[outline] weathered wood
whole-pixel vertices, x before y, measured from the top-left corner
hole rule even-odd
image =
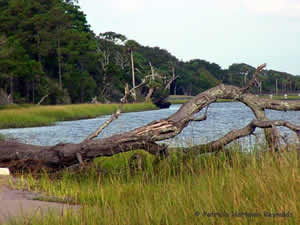
[[[6,92],[2,89],[0,87],[0,105],[6,105],[11,104],[11,103]]]
[[[179,110],[169,117],[161,120],[154,121],[146,125],[124,133],[101,139],[92,140],[97,134],[97,133],[83,142],[78,144],[64,143],[48,147],[28,145],[11,141],[0,141],[0,167],[8,167],[13,171],[28,169],[46,168],[56,170],[78,164],[78,161],[84,162],[88,162],[97,157],[106,156],[111,156],[120,153],[137,149],[143,149],[154,155],[158,155],[165,151],[168,146],[155,144],[158,141],[165,140],[176,136],[192,121],[198,120],[199,121],[206,119],[207,116],[197,119],[194,115],[218,99],[233,99],[241,102],[252,109],[257,119],[244,128],[239,130],[230,132],[220,139],[202,146],[197,146],[191,150],[206,152],[217,151],[234,140],[252,134],[256,127],[269,128],[276,126],[284,126],[289,128],[294,131],[299,135],[300,131],[299,126],[293,125],[285,121],[267,121],[264,112],[265,109],[285,110],[300,110],[300,101],[280,101],[263,99],[250,94],[246,93],[244,88],[221,84],[196,96],[188,102],[181,106]]]
[[[149,88],[148,94],[146,95],[145,102],[149,102],[155,90],[155,88]]]
[[[46,95],[41,98],[41,99],[37,104],[37,105],[41,105],[42,101],[43,103],[44,101],[49,95],[50,94],[46,94]]]
[[[233,141],[243,137],[249,136],[249,135],[253,134],[256,128],[271,128],[275,126],[283,126],[290,129],[296,133],[299,134],[300,132],[300,126],[297,126],[290,123],[286,121],[278,120],[270,121],[266,121],[252,120],[248,125],[243,128],[237,130],[231,131],[224,136],[219,139],[215,141],[209,142],[209,143],[196,146],[191,147],[193,148],[188,148],[184,149],[185,152],[192,151],[197,153],[201,153],[216,152],[224,149],[225,146]],[[300,140],[300,136],[298,134],[298,139]]]

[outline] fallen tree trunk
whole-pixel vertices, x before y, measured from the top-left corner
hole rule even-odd
[[[198,118],[194,115],[199,112],[204,108],[218,99],[233,99],[241,102],[250,107],[258,119],[253,121],[245,128],[235,131],[230,132],[222,138],[208,144],[191,148],[190,151],[212,152],[223,148],[227,144],[241,137],[252,134],[256,127],[267,128],[278,126],[285,126],[295,131],[299,136],[300,127],[289,123],[285,121],[262,121],[257,113],[268,109],[281,110],[285,111],[290,110],[300,110],[300,102],[279,101],[273,100],[263,99],[247,93],[244,88],[240,88],[228,85],[221,84],[198,95],[185,104],[175,113],[167,118],[152,122],[146,125],[133,130],[101,139],[94,139],[88,138],[81,143],[77,144],[63,143],[53,146],[48,147],[28,145],[11,141],[0,141],[0,167],[9,167],[13,172],[18,170],[47,168],[51,170],[57,170],[77,164],[90,161],[97,157],[106,156],[111,156],[123,152],[139,149],[143,149],[152,154],[157,155],[166,150],[168,146],[156,144],[156,142],[174,137],[180,133],[192,121],[201,121],[206,119],[206,115],[202,118]]]

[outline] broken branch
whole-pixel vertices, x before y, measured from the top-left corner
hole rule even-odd
[[[251,88],[253,86],[254,86],[257,81],[259,72],[260,72],[268,65],[265,63],[261,65],[256,69],[256,71],[254,73],[253,77],[249,83],[246,87],[242,88],[242,91],[245,92]]]
[[[205,144],[192,147],[193,148],[184,149],[185,152],[191,151],[199,153],[215,152],[218,151],[223,150],[225,146],[238,139],[253,134],[256,128],[271,128],[274,126],[283,126],[288,128],[296,133],[300,132],[300,127],[299,125],[295,125],[289,122],[280,120],[269,121],[266,121],[252,120],[248,125],[243,128],[233,131],[228,132],[228,133],[219,139]]]

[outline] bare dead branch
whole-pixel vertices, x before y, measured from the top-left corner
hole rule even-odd
[[[261,65],[256,69],[256,71],[254,73],[253,77],[249,83],[246,87],[242,88],[242,91],[245,92],[255,85],[255,83],[257,83],[258,76],[259,72],[260,72],[265,68],[267,64],[266,63]]]
[[[87,137],[84,141],[92,140],[93,139],[99,136],[102,131],[111,123],[118,118],[121,113],[121,107],[119,107],[117,111],[103,124],[95,131]]]
[[[170,89],[172,83],[178,78],[180,77],[178,76],[174,76],[176,77],[172,77],[170,81],[169,80],[166,86],[165,85],[165,90]]]
[[[144,85],[145,85],[146,81],[146,79],[144,79],[143,82],[136,86],[130,90],[128,90],[128,84],[126,84],[125,89],[125,93],[123,97],[121,98],[120,103],[117,110],[116,111],[110,118],[95,131],[88,136],[84,141],[85,142],[93,139],[99,136],[104,129],[108,126],[121,115],[123,106],[126,103],[129,96],[130,95],[134,95],[135,92],[134,91]]]
[[[300,132],[300,127],[299,125],[295,125],[289,122],[280,120],[266,121],[252,120],[248,125],[243,128],[237,130],[231,131],[219,139],[208,143],[206,144],[196,146],[184,150],[185,152],[192,151],[200,153],[214,152],[218,151],[223,150],[225,146],[238,139],[253,134],[256,128],[271,128],[274,126],[283,126],[288,128],[296,133]]]
[[[298,100],[291,101],[279,100],[270,100],[262,98],[260,99],[258,99],[258,101],[256,104],[260,106],[263,109],[268,109],[280,111],[299,111],[300,109],[300,101]]]
[[[152,80],[154,80],[155,79],[154,74],[155,74],[154,69],[150,61],[149,60],[149,64],[151,69]]]
[[[198,122],[203,121],[207,119],[207,114],[209,106],[207,106],[205,112],[203,116],[201,117],[195,118],[197,117],[192,117],[191,121],[193,121]]]
[[[299,111],[300,109],[300,101],[286,101],[272,100],[254,96],[255,95],[247,94],[242,94],[238,100],[242,102],[252,109],[255,115],[258,120],[268,120],[267,115],[266,117],[265,109],[270,109],[282,111],[292,110]],[[274,128],[270,128],[264,129],[265,136],[269,147],[273,150],[278,151],[280,143],[280,136],[279,132],[275,126]]]
[[[152,96],[155,90],[155,88],[151,88],[153,87],[149,88],[148,94],[146,95],[145,102],[151,101],[150,100],[150,99]]]
[[[39,105],[49,96],[49,95],[50,94],[46,94],[46,95],[41,98],[41,100],[36,104]]]
[[[127,101],[128,97],[132,94],[131,90],[129,90],[129,87],[127,83],[125,86],[125,93],[123,97],[121,98],[120,103],[117,110],[116,111],[109,119],[96,130],[87,137],[84,141],[85,142],[93,139],[99,136],[101,132],[115,120],[118,119],[119,116],[122,112],[123,103],[124,105]],[[139,87],[137,86],[136,86],[135,89]]]

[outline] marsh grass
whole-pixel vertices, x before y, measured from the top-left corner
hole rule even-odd
[[[168,101],[172,104],[183,104],[187,102],[193,98],[194,96],[177,95],[170,95],[168,99]],[[219,99],[215,102],[231,102],[234,100],[228,99]]]
[[[285,99],[283,95],[281,95],[275,96],[277,95],[273,96],[273,99],[277,100],[300,100],[300,97],[296,95],[289,95],[288,94],[287,99]],[[265,95],[264,97],[266,97]]]
[[[28,175],[23,175],[15,187],[28,190],[42,192],[48,196],[54,196],[58,201],[80,205],[79,210],[67,210],[58,215],[53,212],[42,216],[38,214],[30,218],[20,220],[16,219],[9,224],[41,224],[45,225],[60,224],[88,225],[111,224],[133,225],[144,224],[240,224],[299,224],[300,196],[300,181],[299,160],[295,151],[276,154],[268,152],[254,152],[243,153],[235,147],[228,154],[184,155],[178,152],[171,152],[170,156],[166,159],[158,161],[152,156],[142,151],[138,151],[119,154],[112,157],[104,157],[96,159],[92,166],[76,173],[64,172],[55,177],[45,173],[38,178]],[[130,157],[137,152],[143,155],[143,170],[131,170],[128,162]],[[288,218],[277,216],[273,217],[265,216],[264,212],[273,213],[290,213]]]
[[[168,100],[172,103],[170,104],[183,104],[192,99],[192,96],[185,96],[175,95],[171,95]],[[300,100],[300,97],[296,95],[289,95],[288,94],[287,99],[285,99],[283,95],[276,95],[272,97],[274,98],[272,99],[276,100]],[[215,102],[231,102],[235,100],[227,99],[219,99]],[[268,98],[269,100],[269,95],[261,95],[260,97],[264,98]]]
[[[93,118],[98,116],[111,114],[117,110],[118,104],[78,104],[74,105],[64,105],[48,106],[18,105],[14,105],[3,107],[0,111],[0,129],[9,128],[33,127],[38,126],[44,126],[51,125],[56,122],[59,121],[76,120],[80,119]],[[128,104],[124,105],[123,110],[125,112],[132,112],[157,109],[152,103],[137,103],[135,104]]]
[[[174,100],[170,100],[170,103],[173,104],[183,104],[189,101],[189,99],[176,99]],[[217,102],[232,102],[235,100],[227,99],[219,99],[215,102],[219,103]]]

